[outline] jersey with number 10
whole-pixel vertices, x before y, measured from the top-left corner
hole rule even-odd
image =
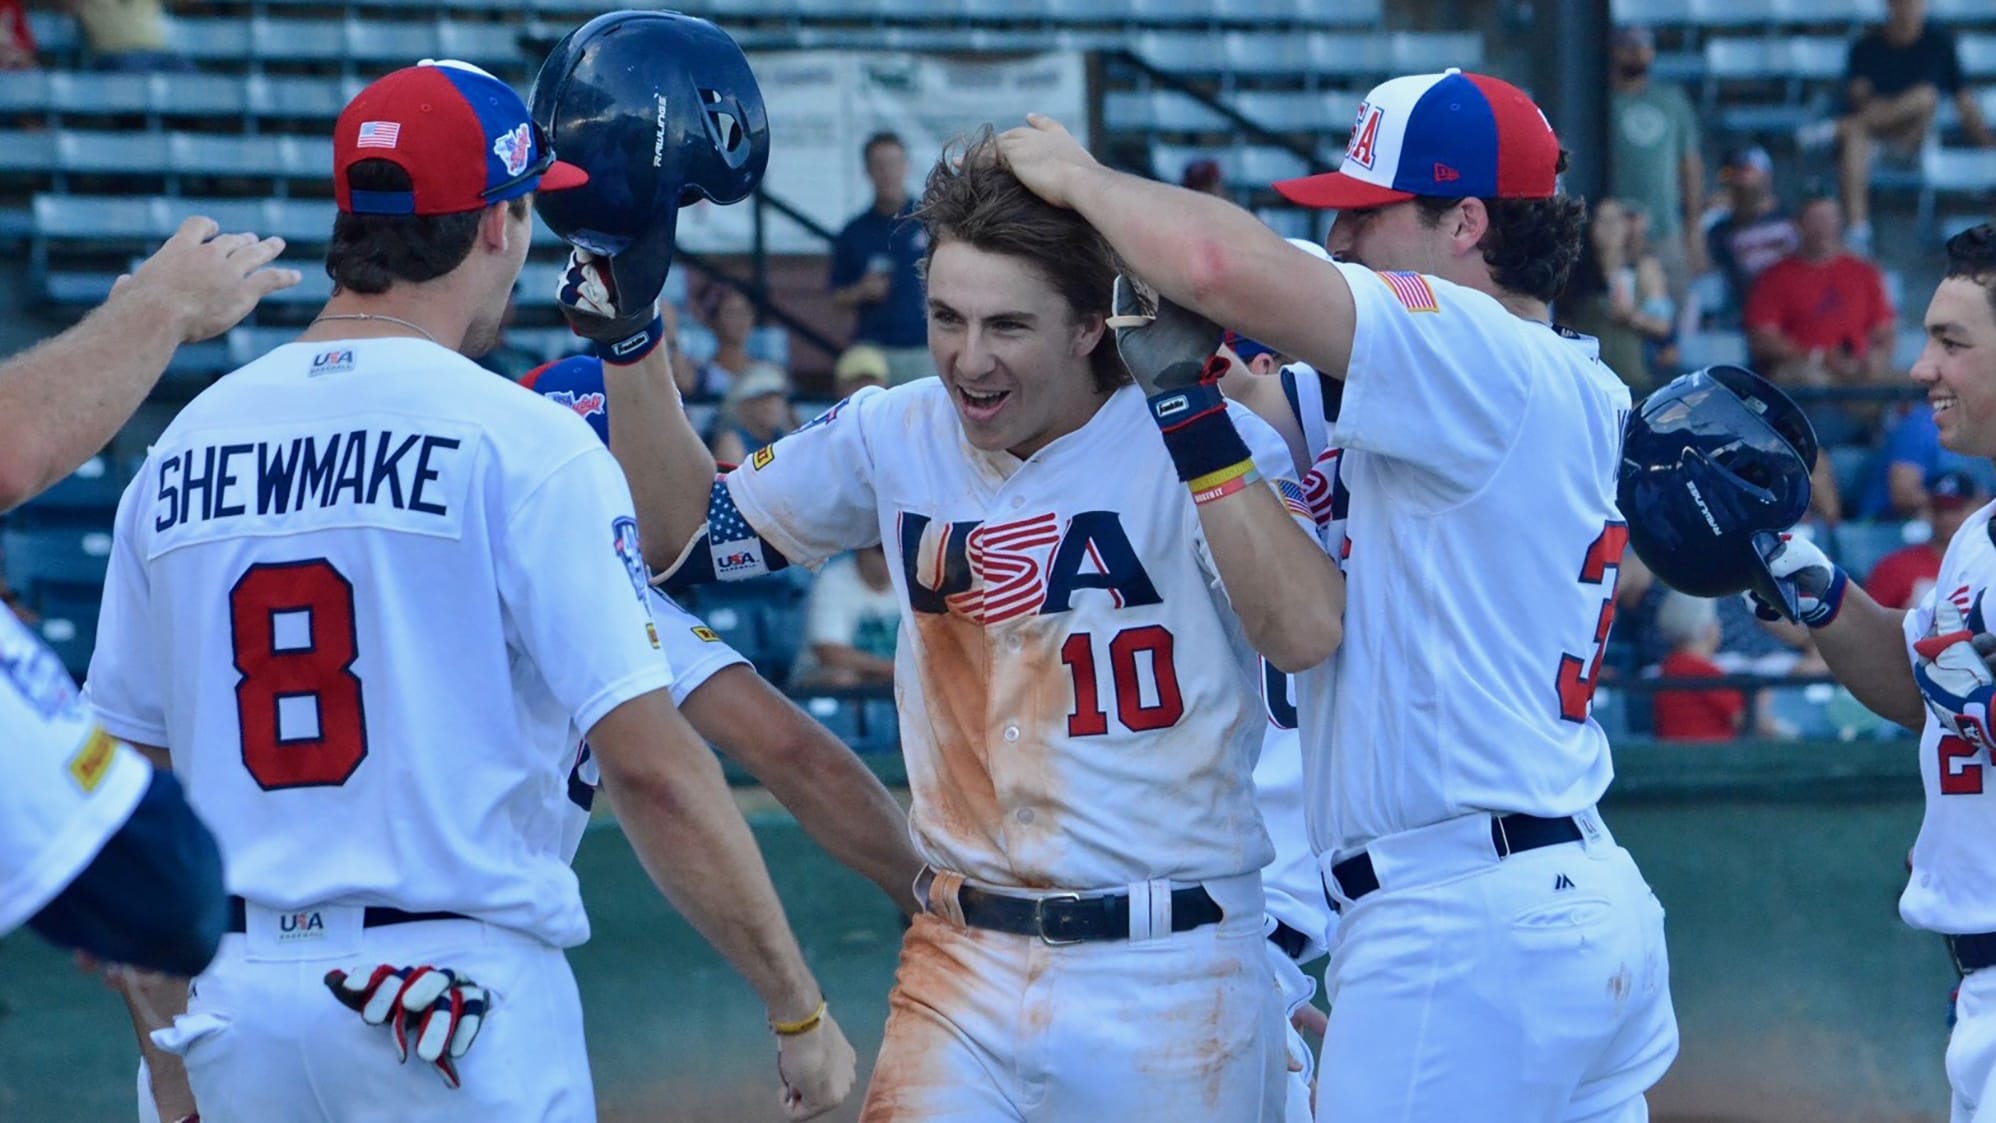
[[[356,903],[463,913],[568,946],[587,937],[587,925],[566,849],[573,725],[586,731],[618,704],[671,682],[647,609],[646,580],[627,485],[607,449],[574,413],[426,341],[371,339],[285,345],[218,382],[189,405],[159,439],[120,505],[89,694],[106,729],[139,743],[167,746],[193,804],[220,839],[230,891],[273,909]]]
[[[931,864],[995,885],[1093,890],[1164,878],[1193,882],[1250,873],[1266,865],[1272,853],[1256,809],[1250,775],[1262,733],[1258,662],[1218,582],[1190,496],[1179,484],[1139,390],[1129,385],[1113,393],[1087,423],[1023,460],[968,445],[944,384],[929,378],[891,391],[864,390],[729,474],[728,492],[752,528],[791,559],[810,562],[847,549],[885,543],[894,588],[904,607],[896,653],[896,694],[913,798],[911,823],[918,849]],[[1263,476],[1302,506],[1287,450],[1273,430],[1240,407],[1233,408]]]
[[[1342,400],[1327,441],[1339,448],[1336,477],[1349,496],[1344,565],[1348,589],[1343,643],[1333,673],[1313,671],[1298,678],[1314,848],[1343,857],[1379,837],[1478,811],[1559,816],[1578,813],[1599,799],[1613,775],[1605,733],[1590,717],[1592,693],[1613,612],[1615,581],[1627,533],[1616,506],[1616,484],[1629,391],[1598,359],[1594,341],[1522,319],[1485,294],[1430,277],[1339,264],[1356,304],[1356,328]]]

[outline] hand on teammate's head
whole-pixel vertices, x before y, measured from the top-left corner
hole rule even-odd
[[[1056,120],[1037,114],[1029,114],[1025,125],[1008,130],[997,137],[999,154],[1016,177],[1043,200],[1056,206],[1071,207],[1070,194],[1074,174],[1098,164],[1085,147]]]
[[[848,1097],[855,1082],[856,1055],[830,1012],[825,1012],[816,1028],[804,1033],[778,1037],[778,1072],[783,1084],[780,1101],[788,1119],[809,1120],[836,1107]]]
[[[264,268],[282,252],[286,243],[278,237],[259,238],[253,233],[222,234],[214,220],[195,215],[132,273],[113,286],[113,299],[155,301],[170,310],[184,342],[196,342],[219,335],[241,321],[268,294],[300,283],[300,272],[287,268]]]

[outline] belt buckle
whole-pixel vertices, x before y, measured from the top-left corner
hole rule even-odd
[[[1032,910],[1032,919],[1039,939],[1049,946],[1067,946],[1085,942],[1079,938],[1055,938],[1047,933],[1045,907],[1049,901],[1061,901],[1070,902],[1078,905],[1082,899],[1081,894],[1070,892],[1035,897]]]

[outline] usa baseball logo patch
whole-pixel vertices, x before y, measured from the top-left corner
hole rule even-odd
[[[1378,133],[1383,113],[1368,102],[1360,106],[1348,144],[1345,159],[1364,169],[1371,170],[1375,165]]]
[[[613,547],[631,582],[637,599],[648,607],[647,595],[649,585],[648,574],[642,555],[637,524],[634,518],[619,515],[612,523]]]
[[[527,123],[522,123],[508,132],[503,134],[494,140],[492,151],[501,161],[509,176],[517,176],[524,172],[530,162],[532,147],[530,127]]]

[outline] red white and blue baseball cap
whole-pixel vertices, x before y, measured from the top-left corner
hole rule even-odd
[[[334,185],[338,208],[346,213],[388,215],[443,215],[477,210],[536,191],[564,190],[588,183],[587,172],[557,160],[520,96],[501,80],[471,64],[450,60],[428,60],[389,74],[366,86],[340,113],[334,131]],[[352,190],[347,172],[357,161],[385,159],[406,171],[414,189],[407,192]]]
[[[1337,172],[1275,182],[1273,187],[1293,204],[1324,209],[1373,208],[1418,197],[1532,199],[1556,195],[1560,145],[1545,115],[1522,90],[1497,78],[1451,69],[1443,73],[1399,77],[1376,86],[1361,105],[1342,164]]]
[[[547,363],[530,371],[520,379],[520,385],[572,410],[589,425],[607,446],[610,438],[607,419],[608,401],[601,359],[593,356],[577,355]]]

